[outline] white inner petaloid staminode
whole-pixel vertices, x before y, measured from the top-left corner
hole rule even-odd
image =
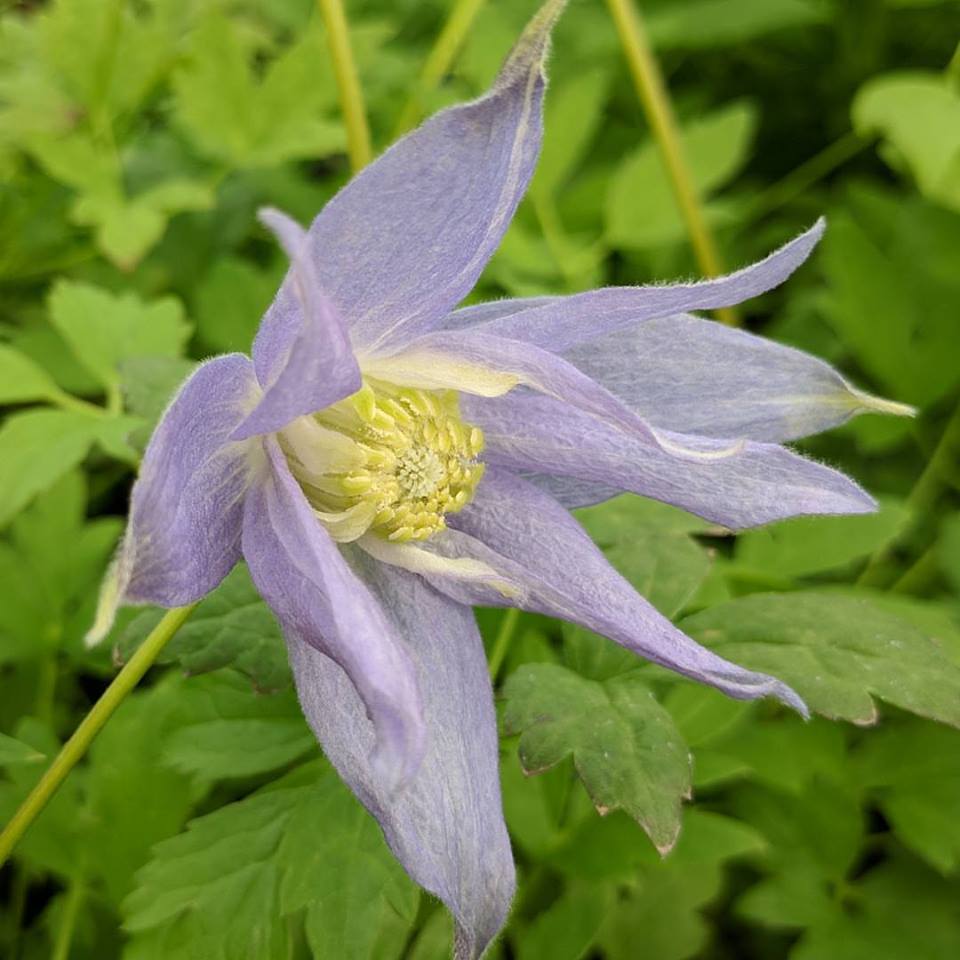
[[[369,531],[389,541],[424,540],[445,527],[445,514],[457,512],[469,503],[485,468],[477,459],[483,448],[483,432],[461,421],[456,392],[449,390],[432,391],[401,387],[368,378],[358,393],[313,415],[296,420],[281,431],[279,440],[290,466],[321,523],[339,541],[354,541]]]

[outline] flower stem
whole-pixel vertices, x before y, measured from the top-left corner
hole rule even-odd
[[[765,190],[748,207],[747,218],[751,220],[760,218],[788,203],[837,168],[850,160],[872,143],[873,139],[862,137],[851,130],[798,166]]]
[[[0,867],[4,863],[24,833],[40,813],[74,767],[85,754],[91,743],[120,704],[134,688],[168,642],[191,614],[197,604],[169,610],[119,673],[83,720],[0,835]]]
[[[440,83],[452,64],[485,0],[455,0],[453,7],[424,64],[413,92],[402,110],[394,131],[394,139],[398,138],[412,128],[422,116],[425,97]]]
[[[939,496],[950,473],[950,468],[960,447],[960,402],[958,402],[930,459],[905,502],[914,520],[893,540],[883,545],[870,557],[866,566],[856,582],[861,586],[878,586],[885,580],[885,566],[895,545],[907,534],[916,529],[916,518],[924,517]]]
[[[510,607],[505,613],[494,641],[493,648],[489,660],[489,671],[492,681],[495,683],[505,658],[511,640],[519,621],[520,609]]]
[[[325,24],[347,135],[348,153],[352,170],[356,172],[363,168],[372,158],[371,142],[364,101],[350,44],[348,25],[342,0],[316,0]]]
[[[80,905],[84,895],[84,884],[78,875],[71,882],[68,888],[56,937],[51,956],[51,960],[68,960],[78,917]]]
[[[98,405],[74,396],[64,391],[58,389],[49,395],[50,401],[63,410],[80,413],[99,418],[106,418],[112,415],[107,410]]]
[[[658,63],[649,43],[644,23],[632,0],[607,0],[642,106],[664,160],[665,166],[699,266],[706,276],[713,277],[723,273],[722,264],[699,199],[685,156],[670,98]],[[731,326],[739,325],[739,318],[731,308],[722,308],[715,311],[717,318]]]

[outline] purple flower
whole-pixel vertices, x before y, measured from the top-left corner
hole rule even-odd
[[[456,310],[498,245],[529,183],[541,143],[544,52],[562,0],[550,0],[528,26],[487,96],[436,115],[356,177],[323,209],[307,233],[277,210],[260,214],[288,253],[292,266],[256,337],[252,359],[233,353],[202,364],[179,391],[152,438],[133,494],[128,531],[104,595],[100,634],[119,603],[187,604],[209,593],[241,558],[283,626],[302,707],[327,756],[381,825],[391,848],[414,879],[445,902],[457,921],[457,957],[476,958],[504,924],[516,883],[498,785],[498,744],[491,685],[471,605],[515,606],[586,625],[641,656],[742,699],[772,695],[805,713],[801,699],[779,680],[738,667],[694,643],[659,614],[616,573],[566,510],[625,490],[666,501],[734,530],[799,514],[868,512],[875,504],[854,482],[777,444],[839,423],[865,408],[893,408],[852,388],[832,369],[814,358],[684,313],[739,303],[780,283],[806,259],[823,231],[822,222],[755,266],[719,279],[683,285],[603,289],[572,296],[498,302]]]

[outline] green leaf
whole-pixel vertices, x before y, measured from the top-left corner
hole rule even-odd
[[[71,215],[74,222],[94,228],[98,246],[108,259],[123,270],[132,271],[143,258],[161,239],[172,216],[179,212],[206,210],[214,205],[214,191],[210,186],[196,181],[179,179],[167,181],[133,197],[126,196],[118,189],[100,193],[83,194],[74,206]]]
[[[392,960],[401,956],[406,938],[416,917],[419,901],[418,891],[388,849],[378,825],[333,773],[328,770],[293,813],[278,854],[286,869],[281,883],[280,904],[284,914],[306,909],[306,934],[315,957],[335,956],[350,960]]]
[[[245,38],[234,21],[212,11],[201,20],[192,38],[189,62],[174,75],[177,120],[201,150],[215,158],[240,168],[271,166],[293,159],[321,157],[340,150],[345,143],[342,124],[326,117],[335,103],[335,88],[328,80],[327,56],[318,32],[311,29],[268,66],[260,82],[255,79]]]
[[[190,328],[184,319],[181,305],[175,298],[167,297],[149,304],[130,293],[117,295],[103,289],[78,282],[62,280],[53,287],[49,304],[52,323],[70,345],[77,358],[103,384],[109,387],[119,382],[118,366],[122,360],[144,356],[179,357],[190,334]]]
[[[577,511],[577,517],[614,567],[645,597],[668,618],[676,615],[690,599],[708,575],[711,564],[709,555],[689,535],[707,530],[710,525],[681,511],[641,497],[625,495],[594,507]]]
[[[806,591],[789,594],[756,594],[710,608],[682,621],[681,628],[696,640],[725,657],[748,668],[773,674],[791,685],[816,713],[861,724],[872,724],[878,717],[873,695],[895,706],[960,727],[960,670],[945,655],[937,639],[865,599],[822,591]]]
[[[602,121],[604,104],[608,96],[610,76],[605,67],[585,73],[578,74],[576,78],[552,87],[545,108],[545,137],[543,151],[530,189],[534,195],[550,196],[559,189],[580,163]]]
[[[635,673],[624,674],[604,682],[592,681],[553,664],[529,664],[510,675],[502,690],[506,703],[502,721],[507,733],[522,733],[518,752],[523,769],[532,774],[545,770],[572,753],[577,772],[600,812],[622,808],[641,824],[659,850],[666,851],[674,845],[680,828],[680,805],[690,790],[690,757],[670,717]]]
[[[290,716],[268,716],[216,719],[187,725],[175,732],[164,746],[163,759],[182,772],[194,773],[201,778],[210,780],[254,775],[278,769],[316,749],[316,741],[300,713],[292,694],[284,705],[289,707]]]
[[[953,960],[960,952],[960,924],[956,912],[957,886],[947,884],[933,874],[902,858],[897,858],[882,864],[867,874],[850,892],[846,902],[835,897],[791,954],[791,960],[881,960],[902,960],[905,956],[917,960]]]
[[[821,259],[830,287],[826,316],[843,340],[853,349],[858,359],[897,399],[924,405],[939,397],[957,381],[957,371],[953,356],[956,335],[954,318],[923,297],[924,288],[930,286],[932,280],[903,258],[904,254],[893,247],[892,254],[880,248],[874,238],[844,212],[834,216],[821,249]],[[908,220],[898,226],[905,231],[912,225]]]
[[[42,763],[46,758],[45,754],[37,750],[32,746],[4,734],[0,734],[0,766],[28,765]]]
[[[139,887],[125,903],[126,926],[141,944],[138,957],[181,955],[161,952],[172,944],[190,944],[191,955],[217,960],[256,960],[286,956],[288,928],[285,918],[306,910],[307,935],[315,949],[325,950],[332,942],[336,956],[356,960],[398,956],[417,910],[418,894],[388,850],[377,827],[331,769],[314,765],[301,769],[245,799],[227,805],[189,824],[187,832],[157,845],[153,861],[139,874]],[[392,943],[392,949],[375,955],[375,946]]]
[[[614,901],[613,891],[609,888],[592,886],[578,886],[564,892],[549,908],[536,916],[529,926],[520,929],[515,939],[518,960],[581,960],[593,946],[600,928]]]
[[[130,697],[117,711],[91,748],[86,790],[86,807],[83,813],[84,843],[87,850],[86,866],[92,875],[101,879],[111,903],[118,905],[133,890],[135,873],[145,863],[154,844],[178,833],[187,817],[196,793],[191,780],[157,761],[157,746],[167,741],[170,731],[175,730],[181,679],[170,678],[176,682],[163,684],[144,693]]]
[[[95,418],[72,412],[44,409],[15,414],[7,418],[0,429],[0,529],[34,497],[48,488],[85,458],[100,429],[100,422]]]
[[[256,590],[245,567],[241,565],[229,574],[217,589],[207,596],[162,653],[160,662],[177,662],[189,674],[200,674],[230,665],[250,678],[256,688],[263,691],[283,689],[291,683],[285,645],[275,618]],[[162,611],[151,610],[138,615],[125,629],[118,643],[118,654],[126,660],[146,637],[162,616]]]
[[[58,651],[81,654],[82,638],[93,617],[98,584],[121,531],[120,519],[104,517],[85,523],[86,485],[81,474],[73,472],[67,474],[13,521],[7,542],[0,541],[0,663],[40,658]]]
[[[878,513],[846,517],[803,517],[745,532],[737,537],[735,557],[737,565],[786,577],[800,577],[841,567],[858,558],[864,557],[895,538],[909,520],[909,513],[901,500],[884,498]]]
[[[61,785],[17,845],[16,856],[32,868],[55,873],[62,878],[75,875],[81,848],[77,811],[81,808],[84,771],[79,769]],[[7,823],[45,772],[45,764],[18,764],[6,767],[6,780],[0,779],[0,822]],[[61,744],[48,726],[33,718],[25,717],[19,721],[13,732],[15,738],[44,756],[53,757],[59,752]]]
[[[717,770],[733,771],[733,775],[746,777],[794,793],[800,793],[816,778],[822,776],[841,781],[847,760],[843,730],[835,724],[817,719],[808,723],[792,715],[783,715],[766,721],[741,725],[718,738],[694,749],[695,786],[715,782]]]
[[[897,723],[886,725],[866,740],[856,759],[859,778],[873,792],[880,807],[900,840],[943,873],[955,872],[960,865],[960,825],[955,814],[960,807],[960,733],[919,720],[907,719]]]
[[[943,526],[938,548],[941,568],[950,581],[956,593],[960,595],[960,511],[947,518]]]
[[[272,272],[259,269],[248,261],[234,257],[222,257],[205,276],[197,292],[196,313],[198,333],[210,350],[249,352],[261,318],[270,304],[281,279]]]
[[[674,617],[695,594],[709,574],[712,559],[689,534],[711,531],[711,525],[678,509],[633,495],[623,495],[596,506],[576,511],[576,516],[616,570],[667,617]],[[590,679],[604,680],[637,668],[639,662],[636,656],[608,639],[576,625],[563,623],[564,657],[570,667]]]
[[[706,48],[744,42],[774,31],[813,24],[825,20],[825,11],[810,0],[687,0],[683,3],[654,8],[649,18],[648,28],[654,45],[663,48]]]
[[[0,404],[19,403],[38,400],[50,399],[58,394],[58,387],[45,371],[20,352],[5,345],[0,345]]]
[[[720,815],[687,810],[684,820],[684,830],[675,851],[662,861],[651,859],[639,865],[632,878],[627,895],[619,898],[602,931],[600,940],[606,956],[614,960],[632,960],[639,956],[653,960],[682,960],[698,955],[708,937],[708,928],[700,910],[718,895],[723,884],[722,863],[730,859],[756,853],[764,849],[763,839],[747,826]]]
[[[685,235],[685,228],[674,198],[669,178],[657,145],[651,139],[621,163],[608,189],[605,215],[607,240],[612,246],[640,249],[676,242]],[[699,195],[707,200],[737,173],[747,160],[757,120],[756,110],[749,103],[739,102],[682,126],[681,135],[693,183]],[[716,224],[724,218],[724,206],[707,202],[705,212],[708,219]]]
[[[863,135],[881,134],[886,149],[880,152],[897,167],[904,167],[914,177],[921,193],[960,212],[960,93],[945,75],[915,71],[889,73],[873,78],[859,90],[852,106],[852,117],[855,129]]]

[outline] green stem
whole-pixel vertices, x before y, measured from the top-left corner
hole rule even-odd
[[[866,566],[857,581],[857,585],[872,586],[880,585],[885,578],[884,567],[897,543],[916,528],[916,522],[926,514],[949,482],[955,454],[960,445],[960,402],[958,402],[930,459],[907,499],[906,505],[913,520],[895,539],[882,546],[870,557]]]
[[[80,907],[84,893],[84,886],[78,876],[71,881],[67,894],[60,923],[50,960],[69,960],[69,955]]]
[[[495,683],[505,658],[511,640],[519,621],[520,613],[519,608],[508,608],[502,620],[497,634],[495,638],[489,661],[489,670],[492,681]]]
[[[891,592],[905,594],[918,593],[937,577],[940,568],[938,546],[935,542],[896,580],[890,588]]]
[[[632,0],[607,0],[642,106],[664,160],[668,175],[700,269],[710,278],[723,272],[721,260],[706,220],[684,152],[670,98],[658,63],[649,42],[644,23]],[[732,326],[739,325],[739,319],[731,307],[715,310],[717,318]]]
[[[803,193],[828,174],[851,159],[872,143],[872,139],[862,137],[850,130],[843,136],[801,164],[781,179],[770,186],[749,206],[747,219],[755,219],[766,215],[784,205]]]
[[[316,0],[325,24],[347,135],[348,153],[352,170],[357,172],[369,163],[372,158],[371,142],[364,101],[351,48],[347,20],[341,0]]]
[[[59,389],[49,395],[50,401],[62,409],[73,412],[77,412],[96,417],[105,417],[110,416],[107,410],[98,405],[74,396]]]
[[[394,140],[412,128],[422,116],[425,97],[437,87],[449,70],[485,0],[455,0],[453,8],[425,62],[412,94],[401,111],[394,133]]]
[[[193,605],[169,610],[119,673],[83,720],[0,835],[0,867],[4,864],[17,843],[63,782],[72,769],[85,754],[91,743],[117,708],[137,684],[168,642],[197,606]]]

